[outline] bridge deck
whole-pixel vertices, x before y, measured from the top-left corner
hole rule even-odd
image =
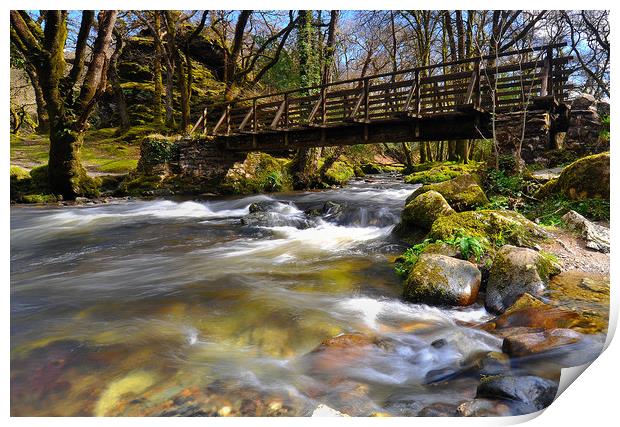
[[[566,44],[558,44],[502,53],[498,55],[475,58],[375,75],[237,100],[206,107],[192,131],[214,136],[216,142],[231,150],[245,151],[260,150],[265,151],[304,147],[421,140],[474,139],[489,136],[489,123],[493,113],[498,113],[531,109],[553,109],[566,100],[569,74],[565,67],[571,58],[553,54]]]

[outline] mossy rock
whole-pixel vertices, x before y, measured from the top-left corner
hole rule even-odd
[[[264,153],[250,153],[242,163],[238,163],[228,171],[221,185],[221,189],[224,193],[233,194],[248,194],[266,192],[286,191],[292,189],[292,176],[290,170],[290,161],[287,159],[282,159],[276,158]]]
[[[460,306],[472,304],[476,300],[481,282],[481,274],[475,265],[467,261],[461,260],[443,255],[425,253],[420,255],[414,267],[409,273],[405,283],[404,292],[404,298],[409,302],[437,305],[456,305]]]
[[[423,184],[438,183],[450,180],[464,174],[469,174],[475,177],[476,172],[481,168],[482,163],[472,162],[466,164],[462,163],[446,162],[448,163],[442,163],[428,169],[412,173],[404,178],[404,182],[411,184]]]
[[[582,200],[596,198],[610,200],[610,155],[608,152],[589,156],[580,159],[571,164],[564,169],[558,178],[552,179],[540,188],[536,194],[537,198],[542,199],[554,194],[562,194],[573,200]]]
[[[371,163],[369,163],[361,165],[361,170],[366,174],[379,174],[383,172],[383,170],[379,165]]]
[[[119,194],[126,194],[132,196],[140,196],[151,195],[154,190],[161,188],[162,182],[162,177],[158,175],[140,174],[136,173],[134,174],[129,174],[125,179],[118,187]]]
[[[141,173],[151,175],[158,166],[163,165],[175,160],[178,156],[178,148],[175,143],[176,139],[157,134],[152,134],[143,138],[140,147],[140,158],[136,169]]]
[[[465,174],[444,182],[423,185],[414,191],[406,200],[407,204],[421,194],[430,191],[435,191],[441,194],[450,205],[457,211],[463,211],[477,208],[486,205],[489,201],[479,184],[479,180],[475,177],[469,174]]]
[[[408,203],[405,207],[401,215],[401,221],[405,227],[417,227],[428,230],[430,229],[434,221],[441,216],[449,215],[455,212],[441,194],[435,191],[429,191],[421,194]]]
[[[533,295],[542,295],[551,276],[558,274],[561,270],[555,259],[542,252],[538,252],[531,249],[506,245],[499,250],[494,258],[489,274],[485,304],[488,310],[497,313],[502,313],[526,293]]]
[[[428,237],[433,239],[446,241],[452,239],[460,234],[487,240],[491,244],[497,247],[507,244],[529,247],[535,246],[547,237],[547,233],[540,227],[517,212],[506,210],[481,210],[461,212],[439,217],[433,224]]]
[[[337,161],[325,172],[324,177],[325,182],[330,185],[343,185],[347,183],[350,179],[356,176],[354,169],[345,162]]]
[[[18,180],[18,181],[26,179],[29,179],[31,176],[29,171],[19,166],[14,165],[10,165],[10,179]]]

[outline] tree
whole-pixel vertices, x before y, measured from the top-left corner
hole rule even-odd
[[[93,22],[93,11],[83,11],[76,49],[75,62],[69,74],[66,74],[65,47],[67,39],[67,11],[47,11],[41,14],[43,26],[24,11],[10,11],[11,41],[33,68],[40,84],[50,121],[50,146],[48,168],[48,178],[50,190],[69,199],[89,193],[92,186],[91,181],[80,161],[80,152],[87,123],[99,97],[106,88],[108,63],[107,53],[110,47],[113,30],[117,16],[117,11],[100,11],[97,19],[98,29],[88,67],[85,67],[86,43]],[[79,79],[83,73],[83,80]]]
[[[303,87],[315,86],[321,83],[321,71],[316,47],[317,39],[316,29],[313,25],[313,12],[310,10],[300,10],[298,13],[297,46],[299,61],[300,84]],[[321,152],[319,148],[298,149],[293,166],[294,186],[298,188],[305,188],[315,186],[319,178],[319,174],[318,165]],[[311,93],[304,93],[308,95]]]

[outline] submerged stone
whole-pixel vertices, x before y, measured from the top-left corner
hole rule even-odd
[[[581,334],[569,329],[553,329],[539,332],[521,333],[505,337],[502,347],[502,350],[507,354],[514,357],[526,356],[549,351],[565,346],[578,343],[581,339]]]
[[[528,412],[533,412],[544,409],[552,403],[557,392],[558,384],[553,381],[534,376],[497,376],[484,379],[477,388],[476,398],[487,398],[504,400],[523,403],[532,410]]]
[[[481,273],[475,265],[467,261],[461,260],[438,254],[422,254],[409,274],[405,283],[404,298],[411,302],[438,305],[469,305],[476,301],[481,281]]]

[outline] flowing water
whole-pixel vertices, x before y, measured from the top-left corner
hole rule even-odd
[[[11,406],[13,415],[309,415],[320,402],[358,416],[382,411],[397,415],[437,402],[453,403],[473,398],[479,378],[465,374],[478,354],[500,350],[501,340],[472,326],[491,318],[481,305],[451,310],[402,302],[402,282],[393,273],[393,260],[405,248],[390,234],[413,187],[381,175],[370,182],[356,181],[341,190],[190,200],[122,201],[96,206],[54,207],[11,207]],[[360,333],[379,339],[381,344],[337,353],[309,353],[325,340],[346,333]],[[252,202],[269,210],[248,215]],[[548,377],[557,375],[557,368],[542,368]]]

